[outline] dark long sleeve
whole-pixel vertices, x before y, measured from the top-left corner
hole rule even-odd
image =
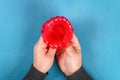
[[[81,68],[71,75],[67,77],[67,80],[92,80],[92,79],[87,73],[83,67],[82,65]]]
[[[34,69],[33,64],[30,69],[26,75],[23,80],[44,80],[47,75],[48,74],[43,73],[39,71],[35,68]]]
[[[32,65],[29,71],[26,75],[23,80],[44,80],[47,75],[48,74],[45,74],[39,71],[35,68],[32,66],[34,65]],[[67,80],[92,80],[92,79],[87,73],[83,67],[82,65],[81,68],[71,75],[69,76],[67,76]]]

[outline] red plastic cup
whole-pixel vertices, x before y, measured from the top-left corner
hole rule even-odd
[[[71,24],[69,20],[63,16],[58,16],[54,17],[47,21],[43,24],[42,29],[41,31],[44,42],[50,47],[53,48],[59,48],[57,49],[62,48],[63,48],[67,46],[71,40],[73,36],[73,29]]]

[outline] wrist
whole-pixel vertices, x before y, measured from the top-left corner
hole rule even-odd
[[[79,65],[81,66],[74,68],[76,69],[72,69],[69,71],[64,72],[65,75],[68,76],[72,75],[73,74],[80,69],[82,65]]]
[[[44,70],[40,65],[37,65],[33,63],[33,66],[39,71],[43,73],[47,73],[49,71]]]

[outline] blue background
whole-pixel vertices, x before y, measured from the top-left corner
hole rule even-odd
[[[75,33],[79,39],[80,42],[82,47],[83,64],[85,68],[90,75],[95,80],[120,80],[120,0],[0,0],[0,80],[21,80],[29,69],[31,64],[32,64],[33,58],[33,47],[35,43],[39,38],[40,34],[41,36],[40,30],[43,23],[50,18],[57,15],[62,15],[68,18],[71,22],[73,26]],[[66,79],[63,74],[58,67],[57,63],[55,61],[54,64],[50,70],[46,80],[66,80]]]

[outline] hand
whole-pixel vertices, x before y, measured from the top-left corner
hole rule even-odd
[[[56,49],[48,48],[48,47],[44,42],[42,37],[40,37],[40,38],[36,44],[35,43],[34,50],[34,59],[33,66],[38,70],[44,73],[48,72],[48,71],[51,67],[54,61],[54,57],[56,52]]]
[[[65,74],[67,76],[71,75],[72,74],[80,68],[82,64],[81,53],[81,48],[78,40],[76,36],[74,35],[73,34],[73,39],[72,39],[70,44],[64,49],[57,50],[57,54],[56,54],[58,62],[59,65],[61,69]]]

